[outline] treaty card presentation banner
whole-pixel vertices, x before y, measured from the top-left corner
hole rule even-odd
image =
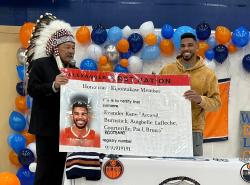
[[[64,73],[68,76],[69,82],[61,88],[60,115],[60,151],[69,152],[85,152],[89,151],[102,152],[106,154],[134,155],[141,156],[191,157],[193,155],[192,140],[192,130],[191,103],[183,97],[184,92],[190,89],[189,81],[189,77],[185,75],[163,75],[131,74],[89,71],[83,71],[75,69],[64,69]]]

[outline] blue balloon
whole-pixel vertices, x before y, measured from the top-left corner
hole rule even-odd
[[[107,32],[105,28],[101,25],[100,24],[98,25],[93,27],[93,29],[91,33],[91,38],[94,43],[98,45],[100,45],[104,43],[106,41],[107,37]]]
[[[177,28],[173,35],[173,42],[176,49],[179,49],[180,48],[180,44],[181,36],[185,33],[191,33],[196,36],[195,30],[192,28],[188,26],[182,26],[178,28]]]
[[[117,64],[114,69],[114,72],[121,73],[128,73],[128,69],[127,68],[122,66],[119,64]]]
[[[166,38],[164,39],[169,39],[173,36],[174,32],[174,30],[172,26],[167,24],[163,25],[163,26],[161,30],[161,33],[162,37]]]
[[[21,149],[18,154],[18,159],[21,164],[25,167],[28,167],[31,163],[35,161],[35,157],[33,153],[30,149],[26,148],[22,149]]]
[[[32,106],[32,99],[28,94],[26,97],[26,105],[29,110]]]
[[[16,174],[20,181],[21,185],[33,185],[34,183],[35,173],[31,172],[28,168],[24,167],[21,167],[17,172],[17,174]]]
[[[10,134],[7,139],[7,142],[10,147],[11,145],[11,141],[15,134]]]
[[[196,30],[197,38],[200,40],[206,40],[210,37],[211,33],[211,29],[209,25],[210,24],[205,23],[201,23],[196,26]]]
[[[216,40],[214,36],[211,36],[207,41],[207,42],[210,47],[210,48],[214,48],[217,44]]]
[[[235,46],[239,47],[243,47],[247,45],[249,41],[249,31],[244,27],[242,26],[233,31],[232,36],[232,41]]]
[[[94,59],[87,59],[89,58],[85,59],[82,61],[81,61],[80,65],[80,69],[83,70],[97,70],[97,66],[96,61],[92,60]]]
[[[219,45],[218,45],[213,48],[214,54],[214,59],[219,63],[223,63],[226,59],[228,56],[228,51],[227,47],[221,44]]]
[[[159,46],[161,42],[162,39],[161,36],[158,35],[157,38],[157,45]]]
[[[130,52],[136,53],[140,51],[143,45],[143,38],[140,34],[136,33],[132,33],[128,38],[129,46],[130,50],[132,51]]]
[[[18,65],[16,68],[18,76],[21,81],[23,81],[25,77],[25,69],[24,65]]]
[[[213,60],[215,54],[214,53],[213,49],[208,49],[205,53],[205,57],[209,60]]]
[[[120,52],[120,55],[119,55],[121,59],[128,59],[132,54],[133,53],[129,50],[128,52],[124,53]]]
[[[24,149],[26,145],[26,139],[23,135],[19,134],[12,134],[14,135],[10,137],[10,147],[18,154],[20,150]]]
[[[24,96],[25,96],[25,92],[24,83],[22,80],[20,83],[19,81],[16,85],[16,90],[19,95]]]
[[[160,55],[160,50],[158,46],[154,45],[155,46],[146,46],[142,51],[141,55],[141,59],[144,61],[153,61],[157,59]]]
[[[250,72],[250,54],[248,54],[244,56],[242,60],[242,64],[244,69],[248,72]]]
[[[14,111],[10,114],[9,119],[9,124],[11,128],[15,131],[19,131],[17,132],[23,131],[26,125],[26,121],[24,115],[16,111]]]
[[[115,26],[111,27],[108,31],[108,40],[111,42],[109,43],[116,44],[122,37],[122,31],[119,27]]]

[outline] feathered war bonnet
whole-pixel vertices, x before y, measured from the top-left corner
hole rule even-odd
[[[32,32],[31,38],[29,42],[29,46],[26,51],[26,72],[28,73],[31,67],[30,63],[34,60],[45,57],[54,56],[57,63],[57,65],[59,69],[63,68],[63,64],[60,58],[58,50],[58,45],[59,45],[66,42],[75,42],[73,34],[73,31],[70,25],[70,24],[58,19],[50,13],[44,13],[46,14],[40,16],[40,19],[38,19],[36,25],[33,29],[33,34]]]

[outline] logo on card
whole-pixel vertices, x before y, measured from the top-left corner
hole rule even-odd
[[[111,179],[118,179],[123,173],[124,169],[123,165],[119,160],[115,159],[111,159],[109,160],[105,163],[103,167],[103,171],[106,177],[110,178]]]
[[[248,163],[247,163],[243,165],[240,170],[240,174],[243,180],[249,183],[250,181],[250,164]]]

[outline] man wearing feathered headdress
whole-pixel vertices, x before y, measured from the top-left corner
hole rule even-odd
[[[75,51],[75,43],[72,29],[69,24],[57,19],[50,14],[46,13],[45,15],[40,17],[33,32],[28,49],[26,53],[28,66],[28,75],[29,73],[27,89],[28,93],[33,99],[30,123],[29,128],[29,132],[36,135],[37,168],[35,178],[35,185],[61,185],[66,157],[66,153],[59,153],[59,123],[60,101],[60,87],[68,82],[67,78],[60,70],[63,68],[71,68],[75,67],[71,63],[73,59]]]

